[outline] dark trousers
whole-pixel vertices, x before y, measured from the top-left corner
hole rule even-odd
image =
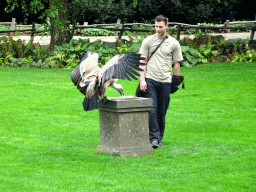
[[[163,138],[164,134],[165,126],[165,118],[167,110],[169,105],[170,97],[171,83],[164,83],[155,81],[151,79],[146,78],[147,88],[146,94],[145,97],[148,98],[152,98],[153,102],[153,104],[149,112],[149,139],[151,143],[154,140],[158,140],[156,141],[161,142]]]

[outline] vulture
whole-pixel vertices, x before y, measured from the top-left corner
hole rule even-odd
[[[142,71],[139,67],[139,65],[146,65],[140,62],[145,59],[139,54],[121,54],[117,55],[112,58],[101,68],[98,65],[99,54],[85,50],[78,64],[75,69],[71,73],[71,79],[74,84],[81,93],[85,95],[83,103],[83,107],[85,111],[90,111],[98,108],[98,101],[106,101],[105,90],[110,86],[117,90],[121,96],[125,94],[121,85],[116,83],[115,82],[119,79],[125,80],[126,79],[130,80],[132,78],[137,80],[136,76],[140,74],[135,70]]]

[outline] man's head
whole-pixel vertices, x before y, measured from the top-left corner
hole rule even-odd
[[[155,28],[159,38],[161,39],[165,37],[166,35],[166,31],[168,28],[168,19],[162,15],[160,15],[156,17],[155,20]]]
[[[168,18],[162,15],[160,15],[155,18],[155,22],[159,22],[163,21],[165,25],[168,23]]]

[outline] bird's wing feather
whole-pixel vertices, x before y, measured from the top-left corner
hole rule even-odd
[[[110,79],[112,78],[117,79],[121,79],[125,80],[126,79],[131,80],[129,76],[137,80],[136,76],[135,75],[139,76],[139,74],[135,70],[143,71],[139,67],[139,65],[146,65],[140,61],[146,59],[144,58],[139,54],[121,54],[115,56],[106,63],[100,71],[99,76],[99,83],[102,85]]]
[[[92,71],[99,68],[98,65],[98,61],[99,55],[96,53],[88,51],[85,51],[82,56],[80,61],[76,67],[71,73],[71,78],[75,86],[79,86],[79,84],[83,78],[87,75]]]
[[[98,64],[98,60],[99,56],[97,53],[90,52],[92,53],[90,54],[91,55],[85,54],[89,56],[85,56],[86,58],[82,60],[81,64],[80,65],[80,73],[82,77],[84,77],[90,73],[92,71],[99,68]]]

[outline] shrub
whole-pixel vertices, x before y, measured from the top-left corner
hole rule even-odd
[[[195,49],[188,46],[181,46],[182,53],[184,60],[185,61],[181,62],[182,66],[187,67],[191,67],[197,64],[200,56],[199,52]]]
[[[69,42],[71,43],[65,43],[59,46],[55,46],[54,50],[55,54],[54,58],[52,59],[57,61],[60,67],[75,67],[78,63],[83,52],[86,50],[93,52],[95,52],[99,54],[99,65],[101,66],[105,64],[108,60],[116,54],[118,53],[115,49],[111,48],[113,46],[106,43],[102,42],[104,41],[98,40],[92,42],[91,43],[89,39],[80,39],[76,40],[74,39]]]
[[[89,28],[87,29],[83,29],[79,32],[84,36],[115,36],[115,32],[113,31],[108,30],[104,29]]]
[[[10,36],[8,37],[4,36],[0,38],[0,57],[4,58],[4,62],[8,62],[10,58],[14,57],[15,58],[26,58],[32,55],[33,57],[33,49],[35,48],[35,44],[33,44],[33,39],[32,37],[26,45],[21,39],[15,40]]]
[[[256,51],[252,49],[251,49],[247,50],[247,51],[248,52],[240,54],[239,52],[236,52],[234,58],[232,62],[247,62],[245,63],[252,62],[256,62]]]

